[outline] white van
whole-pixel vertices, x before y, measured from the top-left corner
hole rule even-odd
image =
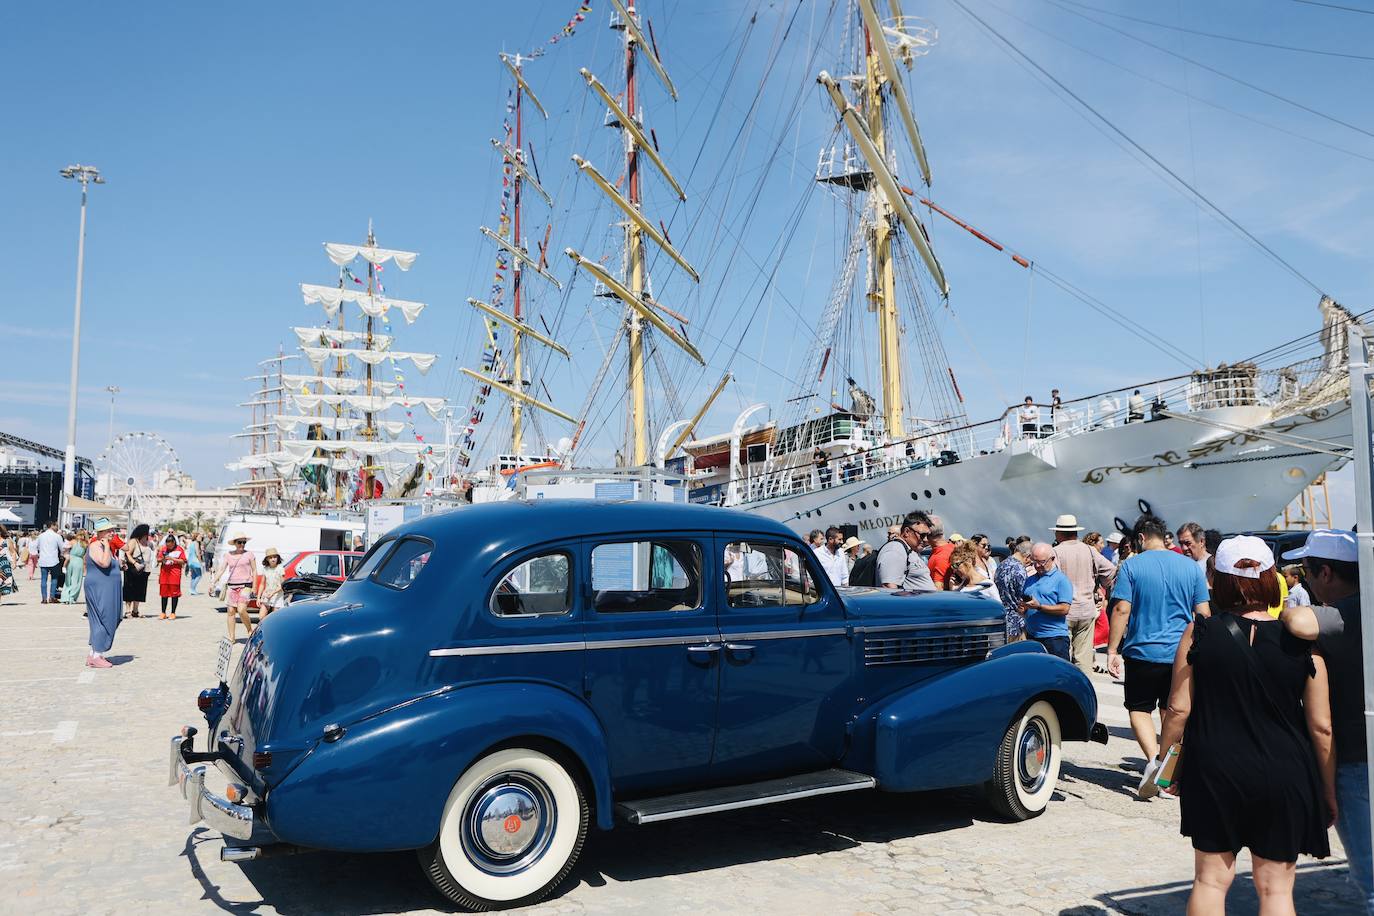
[[[353,520],[333,519],[317,516],[296,517],[249,513],[230,515],[219,531],[215,553],[215,564],[217,569],[221,567],[221,558],[233,549],[227,540],[237,535],[245,535],[249,538],[247,549],[253,553],[260,565],[267,548],[276,548],[285,563],[300,552],[321,550],[346,551],[353,549],[354,536],[364,537],[366,525],[362,519]]]

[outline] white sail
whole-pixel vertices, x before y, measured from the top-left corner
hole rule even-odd
[[[278,415],[273,418],[276,426],[284,432],[291,432],[299,425],[318,426],[324,429],[336,432],[352,431],[362,426],[365,421],[362,417],[328,417],[297,415]]]
[[[291,399],[302,412],[312,411],[322,406],[349,408],[369,413],[377,413],[396,407],[422,406],[435,419],[439,419],[447,407],[447,402],[443,397],[375,396],[352,394],[310,394],[299,393],[291,395]]]
[[[418,353],[405,351],[389,351],[334,347],[322,347],[302,346],[301,348],[314,369],[320,372],[327,359],[353,358],[369,365],[376,365],[385,360],[397,361],[410,360],[421,374],[427,373],[437,359],[437,354]]]
[[[324,245],[326,253],[335,265],[344,266],[359,256],[376,266],[392,260],[401,271],[408,271],[418,255],[418,253],[387,249],[370,246],[326,242]]]
[[[319,303],[328,317],[336,315],[343,301],[357,304],[364,314],[374,318],[383,316],[392,308],[399,309],[408,324],[414,322],[426,307],[426,303],[389,298],[384,296],[370,295],[364,291],[314,284],[301,283],[300,287],[306,304]]]
[[[318,384],[336,393],[350,393],[359,390],[364,384],[363,379],[341,376],[309,375],[292,375],[283,375],[283,380],[294,389],[307,388]],[[396,388],[395,382],[381,382],[374,380],[372,384],[373,390],[385,394],[392,394]]]
[[[292,329],[302,345],[327,342],[338,344],[361,341],[370,341],[372,350],[387,350],[391,345],[394,337],[384,334],[368,334],[362,331],[352,331],[329,328],[305,327],[293,327]]]

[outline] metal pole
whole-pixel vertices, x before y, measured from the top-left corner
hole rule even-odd
[[[74,318],[71,354],[70,383],[67,430],[67,444],[64,458],[63,489],[60,512],[65,512],[67,501],[73,491],[75,479],[75,462],[78,384],[84,263],[84,248],[88,186],[88,178],[84,172],[78,176],[82,189],[79,229]]]
[[[107,446],[113,442],[113,425],[115,410],[115,396],[122,390],[117,386],[107,386],[105,390],[110,393],[110,402],[109,425],[107,440]]]
[[[1348,333],[1348,358],[1352,414],[1353,454],[1355,482],[1356,530],[1361,615],[1364,624],[1361,628],[1367,761],[1374,762],[1374,626],[1369,625],[1368,615],[1374,607],[1374,453],[1371,449],[1371,424],[1368,380],[1370,375],[1368,344],[1361,326],[1351,323]],[[1371,842],[1374,842],[1374,767],[1366,766],[1369,785]]]

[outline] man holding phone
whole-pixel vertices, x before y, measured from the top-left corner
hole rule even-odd
[[[1043,646],[1048,653],[1070,661],[1070,637],[1067,618],[1074,595],[1073,585],[1063,571],[1058,568],[1054,549],[1050,544],[1042,542],[1034,545],[1031,552],[1033,574],[1026,579],[1021,605],[1026,617],[1026,635]]]

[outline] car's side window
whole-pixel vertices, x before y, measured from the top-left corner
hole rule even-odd
[[[349,575],[351,579],[360,580],[368,578],[388,554],[396,542],[389,539],[380,542],[363,558],[363,562],[355,568],[350,570]],[[305,573],[305,564],[314,560],[314,556],[303,558],[297,568],[297,575]],[[310,571],[314,571],[317,567],[312,563]]]
[[[755,607],[806,606],[819,601],[819,595],[810,565],[794,550],[784,544],[740,541],[727,544],[724,551],[723,564],[728,604],[733,607]]]
[[[399,590],[408,588],[420,574],[431,556],[433,545],[429,541],[416,538],[404,538],[398,542],[396,548],[392,550],[373,576],[373,580],[379,584]],[[336,567],[338,559],[335,555]]]
[[[492,593],[489,603],[491,612],[499,616],[537,616],[562,615],[571,609],[571,557],[566,552],[552,552],[526,560],[503,576]]]
[[[694,610],[701,606],[702,550],[696,542],[684,540],[646,540],[599,544],[591,551],[591,580],[594,609],[599,613]]]
[[[330,554],[318,554],[319,566],[319,574],[328,577],[340,577],[339,559],[338,555]]]
[[[318,574],[319,568],[319,554],[312,554],[303,558],[296,566],[296,575]]]

